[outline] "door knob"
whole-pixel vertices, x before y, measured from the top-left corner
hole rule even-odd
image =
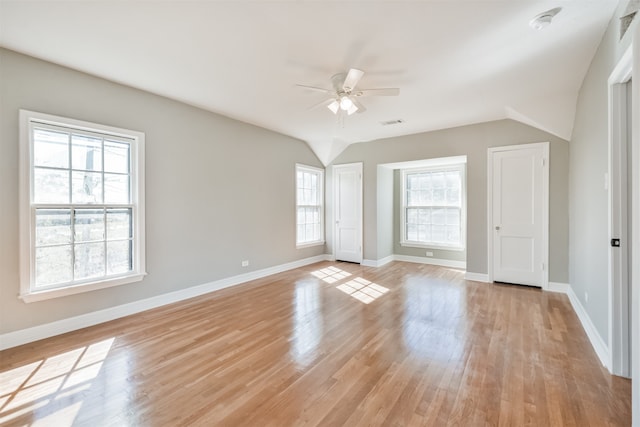
[[[495,230],[498,231],[500,230],[500,226],[495,226]]]

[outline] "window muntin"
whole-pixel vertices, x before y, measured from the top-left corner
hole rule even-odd
[[[324,243],[323,214],[323,171],[320,169],[302,165],[296,165],[296,240],[297,246],[320,244]]]
[[[144,134],[21,110],[21,154],[22,167],[26,172],[21,174],[22,209],[21,218],[21,256],[27,261],[22,263],[21,296],[27,301],[47,298],[140,280],[144,274],[143,165]]]
[[[403,197],[402,226],[402,238],[401,243],[406,246],[430,247],[450,249],[464,249],[464,165],[452,165],[444,167],[435,167],[402,171]]]

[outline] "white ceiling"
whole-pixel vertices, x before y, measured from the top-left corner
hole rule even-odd
[[[0,42],[1,46],[164,96],[307,141],[323,163],[327,164],[351,143],[500,119],[512,118],[570,140],[577,96],[587,69],[617,5],[615,0],[393,1],[219,1],[0,1]],[[400,87],[399,97],[361,98],[368,111],[345,118],[342,123],[325,107],[308,108],[323,99],[323,94],[296,87],[296,83],[330,88],[330,76],[353,67],[366,71],[358,88]],[[563,9],[551,26],[539,32],[527,25],[536,14],[560,5]],[[382,126],[381,121],[404,119],[402,125]]]

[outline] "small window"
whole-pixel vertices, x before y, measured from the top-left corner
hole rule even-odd
[[[465,197],[465,164],[458,164],[439,167],[406,170],[402,170],[403,199],[402,222],[402,245],[407,246],[428,247],[459,250],[464,249],[465,235],[465,211],[464,207]]]
[[[298,247],[305,246],[315,245],[324,243],[323,213],[323,202],[324,198],[323,189],[323,170],[308,166],[300,165],[296,165],[296,212],[297,222],[296,243]]]
[[[26,111],[21,111],[21,281],[21,297],[27,302],[71,294],[141,280],[144,274],[144,176],[143,172],[144,134],[70,119]]]

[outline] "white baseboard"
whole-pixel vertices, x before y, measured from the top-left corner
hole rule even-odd
[[[449,260],[443,259],[401,255],[396,254],[393,257],[394,260],[408,262],[426,264],[434,265],[453,268],[464,269],[466,268],[466,262],[462,261]]]
[[[489,281],[489,279],[488,274],[484,273],[476,273],[467,271],[465,274],[465,279],[468,280],[486,283],[490,282]]]
[[[567,294],[571,304],[583,327],[593,347],[603,366],[604,366],[611,372],[611,355],[607,345],[602,338],[593,324],[589,316],[571,287],[572,286],[567,286]]]
[[[378,260],[370,260],[364,259],[361,264],[361,265],[369,267],[380,267],[385,265],[386,264],[395,260],[395,255],[391,255]]]
[[[320,255],[313,257],[307,258],[280,265],[267,268],[203,284],[141,300],[53,322],[0,335],[0,350],[10,348],[102,323],[144,311],[198,296],[222,289],[265,277],[271,275],[323,261],[331,260],[329,255]]]
[[[553,292],[568,294],[570,286],[566,283],[554,282],[549,282],[546,291]]]

